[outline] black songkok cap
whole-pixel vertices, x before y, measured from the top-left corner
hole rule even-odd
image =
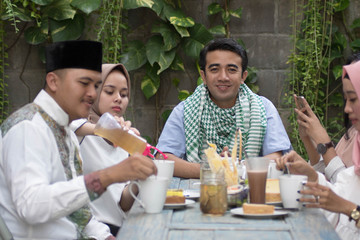
[[[87,69],[96,71],[101,72],[102,64],[102,45],[100,42],[92,41],[65,41],[61,42],[56,42],[46,47],[46,73],[59,69],[70,68],[76,68]]]

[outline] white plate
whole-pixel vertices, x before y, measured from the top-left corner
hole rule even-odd
[[[243,208],[234,208],[236,209],[231,209],[231,213],[235,215],[242,216],[240,217],[255,218],[274,218],[288,215],[288,212],[275,210],[273,214],[247,214],[243,213]]]
[[[168,209],[177,209],[187,207],[185,206],[193,204],[196,202],[193,200],[187,199],[186,198],[185,203],[178,203],[168,204],[164,204],[164,207]]]
[[[184,190],[183,193],[185,197],[185,198],[190,199],[198,199],[200,196],[200,191],[198,190]]]
[[[279,202],[266,202],[267,205],[282,206],[282,202],[281,201]]]

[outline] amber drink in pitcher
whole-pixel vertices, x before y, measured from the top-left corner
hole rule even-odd
[[[200,195],[200,208],[203,213],[209,215],[222,215],[226,212],[227,208],[227,185],[225,181],[223,169],[215,173],[209,168],[202,166],[200,176],[201,180]]]

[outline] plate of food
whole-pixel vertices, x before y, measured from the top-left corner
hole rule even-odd
[[[288,212],[284,211],[275,210],[274,206],[262,204],[250,204],[244,203],[243,206],[244,207],[231,209],[231,214],[238,216],[249,218],[261,218],[259,219],[268,218],[272,218],[283,217],[288,215]]]
[[[195,201],[190,199],[185,199],[185,202],[183,203],[166,203],[164,204],[164,208],[171,209],[178,209],[183,208],[189,205],[191,205],[195,203]]]

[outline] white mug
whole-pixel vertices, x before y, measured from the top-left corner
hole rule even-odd
[[[303,187],[303,183],[307,182],[308,177],[304,175],[299,175],[285,174],[280,176],[279,175],[280,193],[281,197],[283,206],[285,208],[297,209],[301,209],[302,207],[302,203],[296,200],[302,197],[302,194],[298,193],[298,191],[302,190],[304,186]]]
[[[168,186],[169,186],[172,180],[174,171],[174,161],[168,160],[154,160],[154,162],[157,168],[157,176],[160,177],[166,177],[168,180]]]
[[[165,177],[161,177],[152,175],[145,180],[131,181],[129,187],[130,193],[133,198],[140,203],[140,205],[144,208],[146,213],[158,213],[162,211],[165,202],[168,183],[168,179]],[[132,187],[134,184],[138,186],[139,192],[139,199],[132,191]]]

